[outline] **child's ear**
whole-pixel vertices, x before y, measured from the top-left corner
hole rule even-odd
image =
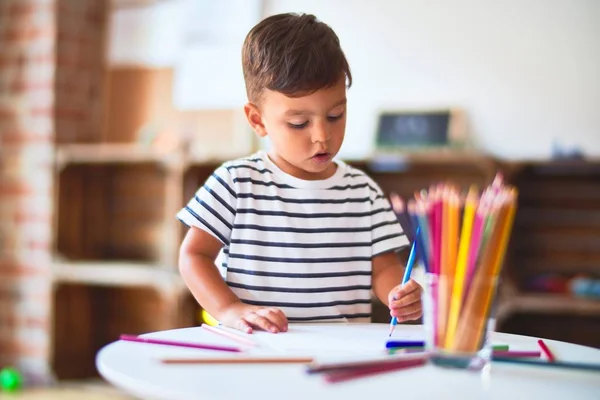
[[[244,107],[244,111],[248,121],[250,125],[259,137],[265,137],[267,134],[262,117],[261,113],[257,106],[251,103],[247,103]]]

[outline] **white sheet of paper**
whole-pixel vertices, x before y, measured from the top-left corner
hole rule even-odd
[[[253,334],[254,338],[265,346],[277,351],[289,353],[316,354],[332,353],[343,354],[379,354],[385,350],[385,344],[388,339],[388,327],[383,325],[381,330],[374,330],[372,325],[364,324],[352,324],[352,329],[346,324],[320,326],[316,325],[290,324],[288,332],[276,334],[258,331]],[[423,332],[419,326],[396,326],[391,339],[402,340],[423,340]]]

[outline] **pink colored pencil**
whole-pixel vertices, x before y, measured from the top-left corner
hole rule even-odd
[[[482,240],[485,222],[485,210],[481,208],[476,212],[473,224],[470,247],[469,249],[467,263],[467,268],[464,287],[463,298],[466,298],[468,291],[469,285],[473,277]]]
[[[538,344],[543,352],[547,358],[549,362],[555,362],[556,360],[555,356],[554,355],[549,348],[545,343],[543,340],[539,339],[538,342]]]
[[[243,337],[239,335],[220,328],[210,326],[206,324],[202,324],[201,327],[206,330],[219,335],[223,336],[240,343],[251,346],[256,346],[257,343],[250,339]]]
[[[432,231],[433,240],[433,244],[432,269],[435,274],[439,274],[441,267],[440,263],[441,249],[442,220],[443,203],[441,198],[437,197],[433,206],[433,217],[434,225]]]
[[[236,347],[220,346],[197,343],[183,342],[159,339],[155,339],[144,337],[137,336],[133,335],[124,335],[120,335],[120,340],[143,343],[162,345],[191,348],[200,349],[220,351],[231,352],[241,352],[242,350]]]

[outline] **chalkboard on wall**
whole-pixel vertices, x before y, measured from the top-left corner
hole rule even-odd
[[[460,117],[458,112],[450,109],[436,110],[412,111],[407,110],[401,111],[389,111],[380,113],[376,135],[376,148],[381,149],[421,148],[442,147],[455,147],[461,145],[464,134],[464,130],[457,121]]]

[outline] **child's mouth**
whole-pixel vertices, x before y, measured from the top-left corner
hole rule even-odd
[[[324,163],[330,160],[331,156],[330,153],[325,152],[323,153],[318,153],[312,157],[313,162],[320,164]]]

